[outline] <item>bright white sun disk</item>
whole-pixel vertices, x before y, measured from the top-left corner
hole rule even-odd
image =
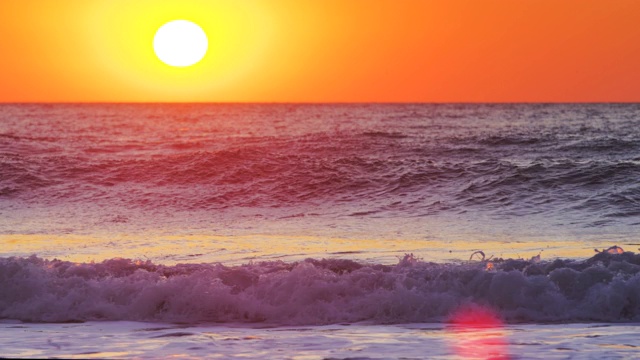
[[[186,20],[176,20],[167,23],[160,27],[154,36],[153,45],[154,50],[158,58],[163,62],[171,66],[178,67],[184,67],[193,65],[199,62],[206,54],[208,47],[208,40],[206,34],[201,27],[194,23]]]

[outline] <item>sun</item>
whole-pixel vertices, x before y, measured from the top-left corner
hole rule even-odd
[[[153,40],[153,46],[156,56],[163,62],[168,65],[176,67],[185,67],[193,65],[203,59],[207,52],[208,46],[208,39],[206,34],[200,26],[188,20],[175,20],[162,25],[157,31]]]

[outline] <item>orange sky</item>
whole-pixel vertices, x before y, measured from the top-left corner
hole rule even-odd
[[[261,1],[219,0],[3,0],[0,5],[0,102],[136,102],[140,101],[273,102],[541,102],[640,101],[640,0],[267,0]],[[201,25],[209,36],[210,50],[202,62],[190,68],[172,68],[160,62],[153,53],[152,38],[159,25],[174,19],[189,19]]]

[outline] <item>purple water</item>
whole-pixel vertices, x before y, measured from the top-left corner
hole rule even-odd
[[[395,332],[401,324],[447,324],[465,307],[488,309],[504,327],[555,324],[560,335],[566,325],[605,321],[610,336],[640,320],[640,245],[636,235],[640,225],[640,104],[369,105],[163,104],[0,105],[0,316],[5,347],[22,339],[13,322],[34,322],[69,330],[62,322],[88,322],[90,331],[131,321],[197,326],[222,323],[248,333],[260,326],[280,328],[305,326],[320,337],[322,326],[350,324],[373,337]],[[516,346],[520,335],[512,330],[500,352],[516,358],[526,347]],[[628,347],[606,350],[615,358],[638,344],[625,340]],[[61,356],[60,348],[45,346],[39,356]],[[8,356],[28,356],[29,345],[14,348]],[[442,346],[435,354],[467,357]],[[538,344],[546,352],[557,348],[543,341]],[[294,349],[282,356],[293,358],[303,353]],[[268,347],[269,335],[263,335],[259,347]],[[603,357],[600,347],[586,357]],[[584,340],[574,343],[577,357]],[[534,349],[525,358],[542,356]],[[375,358],[377,350],[362,356]],[[124,334],[135,330],[122,325]]]

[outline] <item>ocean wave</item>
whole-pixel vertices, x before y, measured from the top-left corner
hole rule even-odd
[[[596,137],[571,141],[561,144],[556,147],[556,150],[560,152],[572,152],[580,154],[591,153],[599,153],[616,154],[620,153],[625,154],[634,153],[640,150],[640,141],[636,139],[626,136],[622,136],[625,138],[615,137]]]
[[[376,138],[376,137],[390,139],[404,139],[409,137],[409,135],[404,134],[400,132],[396,132],[376,131],[372,131],[368,132],[364,132],[362,135],[369,137]]]
[[[628,181],[640,174],[640,164],[628,161],[579,161],[564,159],[550,161],[543,159],[522,164],[506,161],[486,161],[471,165],[467,171],[476,175],[463,183],[463,188],[455,197],[459,207],[480,207],[506,212],[515,210],[524,213],[534,210],[540,212],[549,211],[568,210],[590,214],[621,217],[630,216],[637,213],[637,205],[640,201],[637,185]]]
[[[582,261],[561,259],[550,261],[515,259],[497,259],[444,264],[427,263],[408,254],[395,265],[370,264],[338,259],[312,259],[291,263],[277,261],[252,263],[230,267],[219,264],[181,264],[169,266],[144,261],[115,258],[98,263],[79,263],[30,257],[0,258],[0,318],[37,322],[60,322],[106,320],[164,321],[188,323],[215,322],[261,322],[273,324],[323,324],[366,321],[376,323],[449,322],[459,309],[478,307],[491,310],[503,321],[511,323],[524,322],[534,323],[596,321],[613,322],[640,321],[640,256],[615,247]]]
[[[125,203],[132,207],[182,207],[188,209],[202,209],[232,207],[285,207],[324,203],[366,203],[370,214],[383,210],[377,202],[382,200],[386,204],[400,201],[405,204],[419,202],[419,207],[395,207],[396,211],[411,211],[410,216],[440,212],[478,210],[517,214],[564,211],[583,212],[587,218],[595,214],[599,217],[623,218],[636,215],[640,196],[639,189],[633,179],[640,177],[640,162],[629,160],[584,160],[567,158],[501,159],[472,160],[403,158],[344,153],[338,151],[322,154],[287,150],[268,152],[262,144],[235,149],[190,152],[144,158],[120,159],[92,159],[74,156],[58,156],[27,158],[16,156],[3,156],[0,161],[3,171],[0,175],[0,197],[33,199],[40,203],[81,202],[86,200]]]
[[[477,219],[497,218],[512,219],[542,214],[561,223],[587,227],[630,224],[638,213],[640,164],[636,105],[593,104],[571,105],[515,104],[365,105],[268,105],[242,104],[156,105],[18,105],[5,107],[0,124],[0,210],[12,208],[62,208],[105,209],[100,218],[122,209],[146,212],[208,211],[253,209],[263,215],[274,209],[283,210],[277,217],[303,213],[331,213],[331,217],[414,217],[440,215],[478,214]],[[318,206],[331,211],[309,210]]]

